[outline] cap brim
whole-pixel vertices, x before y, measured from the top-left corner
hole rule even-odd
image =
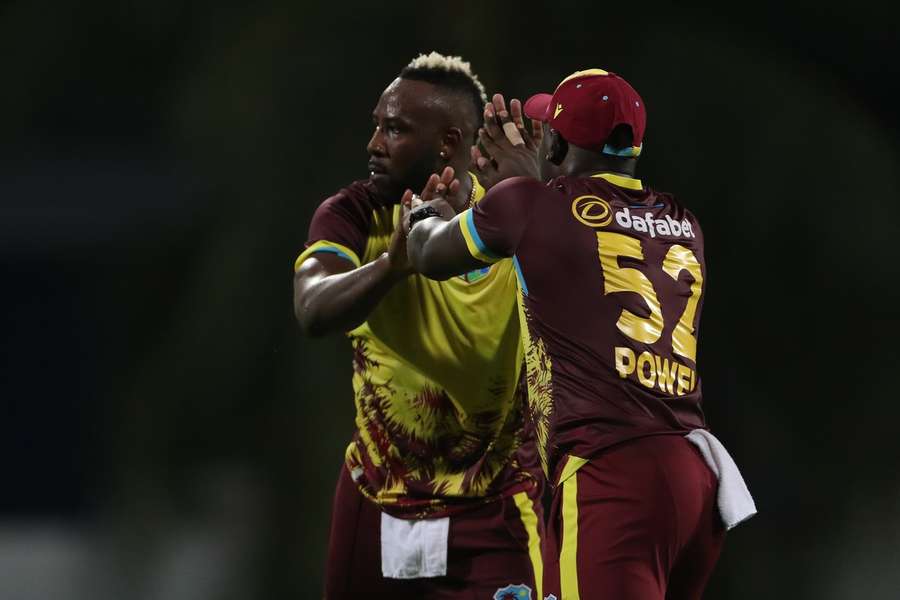
[[[544,122],[548,121],[550,116],[548,110],[553,95],[546,93],[540,93],[532,96],[524,103],[523,109],[526,116],[530,118]]]

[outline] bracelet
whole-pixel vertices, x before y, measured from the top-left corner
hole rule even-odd
[[[411,231],[415,224],[422,220],[433,217],[441,217],[441,215],[433,206],[425,206],[418,208],[411,213],[409,219],[409,230]]]

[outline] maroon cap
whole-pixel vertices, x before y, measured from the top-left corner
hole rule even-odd
[[[524,112],[530,118],[546,122],[569,142],[577,146],[619,156],[634,157],[640,155],[646,123],[646,113],[642,99],[630,84],[616,74],[599,69],[591,69],[577,72],[564,79],[553,94],[541,93],[533,96],[524,103]],[[633,147],[623,149],[613,148],[606,143],[614,128],[621,124],[629,125],[633,133]]]

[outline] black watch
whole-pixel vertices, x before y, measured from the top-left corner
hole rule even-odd
[[[433,206],[423,206],[411,212],[409,219],[409,230],[411,230],[416,223],[422,220],[432,217],[441,217],[441,215]]]

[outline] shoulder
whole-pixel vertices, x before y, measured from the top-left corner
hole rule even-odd
[[[539,195],[548,192],[547,185],[531,177],[513,177],[502,181],[492,187],[484,198],[479,204],[495,205],[501,202],[520,202],[531,201]]]
[[[338,191],[324,200],[316,209],[313,219],[313,224],[337,226],[340,222],[348,224],[362,231],[367,231],[372,221],[374,212],[385,205],[376,192],[373,185],[365,180],[354,182]]]
[[[697,238],[702,240],[703,236],[699,221],[694,213],[685,206],[674,194],[667,192],[663,192],[650,188],[646,188],[648,203],[653,205],[664,206],[665,214],[670,218],[677,222],[681,223],[683,228],[687,223],[690,233],[690,237]]]
[[[384,204],[377,194],[373,185],[366,179],[353,182],[347,186],[340,189],[332,195],[326,198],[320,205],[319,209],[368,213]]]
[[[538,180],[531,177],[513,177],[502,181],[489,190],[489,194],[497,195],[501,194],[505,195],[516,194],[523,192],[532,192],[540,190],[546,190],[547,186]]]
[[[665,205],[672,216],[679,219],[688,219],[694,222],[698,222],[695,214],[677,197],[673,193],[660,191],[652,188],[647,188],[648,197],[652,203]]]

